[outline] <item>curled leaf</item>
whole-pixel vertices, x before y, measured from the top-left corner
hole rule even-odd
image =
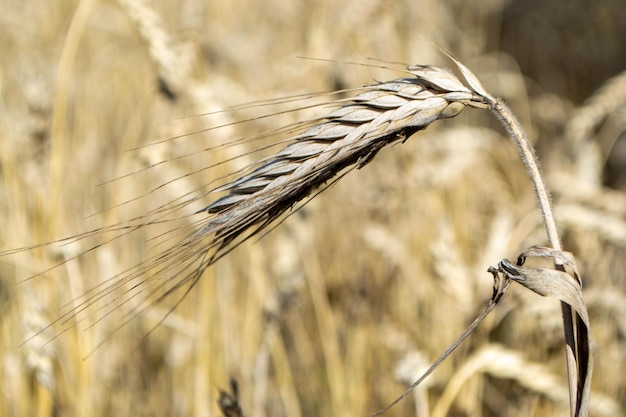
[[[582,284],[574,258],[571,253],[538,246],[531,248],[519,255],[517,265],[504,258],[499,264],[499,270],[509,279],[517,282],[536,293],[541,295],[555,298],[566,304],[569,308],[564,310],[564,315],[572,310],[577,314],[572,324],[576,337],[572,346],[568,346],[574,355],[577,367],[577,388],[575,406],[572,415],[576,417],[588,415],[592,367],[589,316],[582,295]],[[555,268],[529,268],[522,266],[528,257],[553,258]]]

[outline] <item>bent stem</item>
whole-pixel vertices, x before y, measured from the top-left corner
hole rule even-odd
[[[503,100],[487,97],[491,111],[501,123],[515,143],[530,179],[542,213],[544,224],[550,244],[555,250],[562,251],[561,244],[552,209],[550,194],[542,175],[534,149],[520,123]],[[572,309],[568,304],[561,302],[566,348],[566,356],[570,398],[570,415],[574,417],[583,416],[579,413],[580,409],[582,388],[580,385],[580,373],[578,367],[577,348],[575,336],[575,323]],[[564,270],[564,266],[555,260],[555,267],[559,270]]]

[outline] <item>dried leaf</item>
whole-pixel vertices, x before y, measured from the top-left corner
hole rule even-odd
[[[576,312],[576,319],[572,326],[577,337],[572,348],[575,358],[578,372],[576,402],[573,412],[574,417],[583,417],[588,415],[591,384],[592,365],[589,317],[582,295],[582,285],[574,257],[571,253],[543,247],[532,247],[520,255],[516,266],[506,259],[500,262],[499,269],[510,279],[541,295],[556,298],[567,305]],[[543,268],[525,268],[523,265],[527,257],[549,257],[553,259],[555,264],[555,269]],[[565,271],[568,266],[569,273]]]

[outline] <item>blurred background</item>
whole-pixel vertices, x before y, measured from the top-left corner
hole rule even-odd
[[[476,316],[491,295],[492,279],[486,268],[547,240],[532,191],[514,147],[488,112],[468,109],[454,119],[438,122],[401,145],[385,149],[370,165],[347,176],[259,242],[247,242],[206,272],[195,289],[168,315],[174,303],[158,305],[123,326],[112,294],[101,307],[85,304],[87,291],[153,255],[150,239],[169,230],[140,231],[107,243],[107,231],[85,233],[138,215],[196,189],[195,184],[237,169],[238,160],[204,172],[201,168],[246,153],[254,143],[203,153],[208,146],[324,114],[325,109],[311,109],[240,125],[231,123],[277,110],[272,104],[244,111],[203,114],[258,100],[355,87],[405,76],[402,72],[379,67],[391,63],[451,65],[433,44],[449,49],[477,74],[491,94],[504,97],[536,143],[553,196],[565,248],[575,253],[583,277],[595,349],[591,416],[620,416],[626,408],[626,322],[626,73],[626,2],[615,0],[504,1],[420,0],[211,1],[69,0],[38,2],[3,0],[0,4],[0,182],[0,247],[6,251],[83,233],[85,239],[0,256],[0,416],[222,416],[217,404],[221,391],[231,391],[230,379],[238,382],[239,400],[246,416],[367,416],[392,401],[433,362]],[[417,391],[386,414],[392,416],[569,416],[560,305],[513,284],[501,303],[480,327]],[[189,136],[184,135],[219,124],[227,127]],[[192,172],[196,174],[170,185],[167,181]]]

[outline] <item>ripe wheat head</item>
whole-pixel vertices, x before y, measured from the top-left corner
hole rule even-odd
[[[168,245],[157,254],[141,261],[136,266],[117,275],[102,285],[89,291],[80,303],[56,321],[65,323],[78,313],[87,312],[90,306],[102,302],[117,292],[121,292],[109,312],[123,304],[128,311],[121,326],[154,305],[180,290],[183,298],[199,280],[205,270],[244,241],[275,226],[309,200],[353,170],[366,166],[384,146],[402,141],[438,120],[457,116],[466,106],[482,108],[489,107],[480,89],[465,86],[450,70],[440,67],[416,65],[407,67],[408,77],[372,84],[353,91],[355,95],[322,104],[333,107],[327,114],[304,122],[270,131],[293,133],[269,147],[281,146],[277,151],[239,170],[232,175],[216,180],[217,184],[204,193],[203,197],[213,201],[191,216],[193,220],[187,236],[177,241],[168,241]],[[169,203],[144,216],[122,223],[95,230],[72,240],[105,232],[117,232],[119,237],[143,228],[170,221],[172,215],[199,198],[195,197]]]

